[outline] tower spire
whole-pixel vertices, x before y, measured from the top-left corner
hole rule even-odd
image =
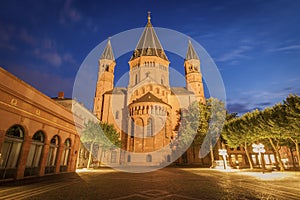
[[[151,13],[150,10],[149,12],[148,10],[148,23],[151,23],[151,15],[150,17]]]
[[[112,61],[116,60],[114,59],[114,55],[112,50],[111,41],[110,43],[110,38],[109,36],[107,43],[107,44],[101,56],[101,60],[102,59],[114,60]]]
[[[189,37],[188,46],[188,47],[185,60],[189,60],[194,59],[199,60],[199,58],[195,50],[192,45],[190,38]]]

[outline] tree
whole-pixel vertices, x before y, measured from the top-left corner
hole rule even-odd
[[[240,146],[244,148],[250,167],[250,169],[253,169],[253,165],[252,160],[250,156],[248,148],[256,139],[255,134],[254,136],[255,130],[255,119],[259,112],[260,111],[256,110],[250,113],[246,113],[242,116],[239,118],[235,118],[230,120],[225,123],[222,133],[223,138],[226,140],[229,147],[234,148]]]
[[[225,106],[223,102],[215,98],[209,98],[207,102],[207,107],[208,117],[207,115],[208,123],[208,127],[207,132],[206,134],[199,153],[199,157],[203,158],[205,156],[210,152],[211,162],[213,167],[214,161],[214,155],[213,148],[214,146],[217,142],[221,133],[226,117],[226,111]]]
[[[92,159],[92,155],[95,144],[100,146],[104,149],[111,149],[120,147],[121,142],[119,139],[119,133],[115,130],[114,126],[103,122],[99,122],[99,123],[89,120],[85,125],[85,126],[80,137],[82,142],[90,145],[89,156],[87,167],[88,168],[90,168],[90,166]]]
[[[300,154],[299,150],[300,136],[300,97],[296,95],[289,95],[284,102],[285,119],[288,131],[290,132],[290,136],[287,138],[289,139],[294,143],[296,151],[296,155],[298,159],[298,163],[300,163]],[[298,164],[299,169],[300,168],[300,164]]]
[[[81,134],[80,138],[82,143],[91,145],[90,146],[89,150],[89,154],[87,168],[90,168],[90,166],[92,159],[92,155],[93,149],[95,144],[99,144],[101,140],[100,128],[99,124],[93,121],[89,120],[86,124],[85,122],[85,126]]]

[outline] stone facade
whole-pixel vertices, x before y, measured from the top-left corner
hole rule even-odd
[[[14,76],[2,68],[0,68],[0,164],[0,181],[4,179],[20,179],[31,176],[42,176],[46,174],[55,174],[63,172],[73,172],[76,168],[76,162],[80,141],[79,136],[75,127],[82,127],[82,124],[78,118],[78,124],[74,123],[72,111],[71,112],[34,88]]]
[[[195,101],[205,102],[201,71],[199,58],[191,43],[187,43],[187,55],[184,64],[187,87],[170,87],[169,78],[169,61],[162,47],[148,16],[148,21],[144,30],[129,62],[130,71],[129,74],[129,82],[127,88],[114,87],[114,71],[116,64],[113,53],[113,48],[109,40],[99,60],[99,69],[94,102],[94,112],[98,119],[106,123],[114,124],[115,128],[121,133],[122,148],[126,153],[120,156],[120,163],[124,163],[127,165],[159,165],[164,162],[170,162],[171,151],[170,144],[177,134],[176,129],[178,125],[179,113],[180,109],[187,109],[190,104]],[[157,156],[152,153],[159,152]]]

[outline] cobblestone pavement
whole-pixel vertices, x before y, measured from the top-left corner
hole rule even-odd
[[[37,178],[18,182],[1,184],[0,187],[0,199],[10,200],[11,199],[40,199],[44,200],[53,199],[101,199],[124,200],[130,199],[143,200],[148,199],[163,200],[168,199],[177,200],[212,199],[300,199],[300,172],[291,172],[283,173],[275,172],[262,174],[262,173],[231,171],[228,172],[209,169],[189,168],[166,168],[153,172],[137,174],[120,172],[106,168],[107,169],[89,170],[81,170],[75,173]]]

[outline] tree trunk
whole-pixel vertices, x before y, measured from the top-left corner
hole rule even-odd
[[[253,165],[252,160],[249,154],[247,143],[245,142],[244,146],[246,155],[250,166],[250,169],[253,169]]]
[[[293,152],[291,147],[289,147],[289,151],[290,151],[293,165],[293,168],[295,171],[296,167],[295,161],[294,157]]]
[[[210,143],[210,148],[211,162],[211,168],[214,167],[214,163],[215,159],[214,161],[213,147],[211,141]]]
[[[284,171],[285,170],[284,167],[283,162],[282,164],[281,157],[279,151],[275,145],[272,139],[270,138],[268,138],[269,141],[271,145],[275,152],[275,156],[279,165],[280,169],[280,171]]]
[[[296,149],[296,153],[298,160],[297,158],[298,162],[298,167],[300,170],[300,156],[299,147],[298,143],[295,143]]]
[[[94,143],[92,141],[89,152],[89,157],[87,167],[89,170],[90,166],[92,159],[92,155],[93,147]]]
[[[298,141],[297,139],[294,139],[290,137],[291,141],[295,144],[296,150],[296,154],[298,162],[298,168],[300,168],[300,155]],[[292,155],[292,152],[291,153]],[[294,160],[293,161],[294,163]]]
[[[99,163],[99,167],[101,167],[102,163],[103,152],[104,150],[103,146],[99,148],[101,148],[101,151]]]

